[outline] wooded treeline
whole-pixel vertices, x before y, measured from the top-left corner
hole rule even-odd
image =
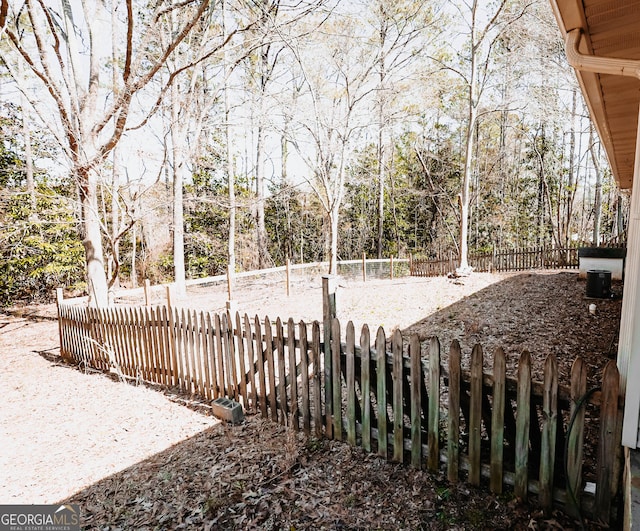
[[[371,257],[430,255],[446,250],[459,255],[496,248],[567,245],[577,241],[600,242],[625,233],[628,198],[616,188],[570,67],[565,62],[561,37],[547,1],[502,0],[485,5],[475,1],[304,0],[299,2],[237,0],[141,3],[135,0],[27,1],[0,0],[2,90],[0,162],[0,292],[3,302],[47,299],[58,284],[89,294],[95,306],[106,305],[108,289],[122,284],[134,286],[143,278],[185,285],[183,279],[283,264],[289,258],[296,262]]]

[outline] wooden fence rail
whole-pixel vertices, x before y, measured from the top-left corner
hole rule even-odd
[[[162,306],[137,308],[117,307],[94,309],[58,302],[62,357],[125,377],[176,387],[208,400],[223,396],[242,402],[244,407],[309,435],[334,437],[391,460],[434,471],[443,470],[451,482],[466,481],[477,486],[485,479],[492,492],[500,493],[506,485],[523,501],[535,493],[542,508],[548,512],[558,503],[573,512],[579,510],[604,522],[609,522],[620,482],[620,410],[617,367],[612,361],[605,367],[600,391],[586,390],[586,367],[580,358],[574,362],[570,389],[559,385],[557,363],[552,355],[546,359],[542,382],[533,382],[531,356],[525,351],[520,357],[516,377],[507,377],[504,351],[498,349],[492,356],[492,374],[483,373],[484,352],[479,344],[465,356],[455,340],[445,353],[436,337],[422,345],[416,335],[404,339],[398,330],[388,337],[380,327],[373,336],[365,324],[358,337],[350,321],[342,342],[341,323],[334,318],[327,336],[317,321],[311,324],[227,314],[217,315]],[[586,480],[596,484],[595,496],[584,491]],[[580,405],[588,403],[588,415]]]
[[[469,263],[477,272],[486,272],[499,271],[504,272],[537,269],[575,269],[579,268],[578,249],[573,247],[567,248],[537,247],[506,250],[495,250],[490,253],[478,253],[469,255]],[[415,276],[440,276],[453,273],[459,264],[458,258],[450,253],[446,256],[433,258],[420,258],[412,257],[410,261],[410,275]]]

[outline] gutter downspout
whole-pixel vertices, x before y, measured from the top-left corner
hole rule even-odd
[[[640,78],[640,60],[635,60],[595,56],[581,53],[579,47],[582,35],[582,28],[574,28],[568,32],[565,41],[565,50],[568,61],[571,66],[577,70],[602,74],[617,75]]]
[[[620,372],[620,390],[625,396],[624,417],[622,435],[622,445],[631,448],[638,448],[638,431],[640,415],[640,384],[627,386],[628,376],[640,374],[640,143],[639,126],[636,136],[636,145],[633,183],[631,201],[630,221],[627,246],[632,252],[628,254],[625,279],[617,361],[618,368]],[[632,60],[594,56],[581,53],[579,49],[582,33],[580,27],[568,31],[565,40],[566,55],[570,65],[577,70],[595,73],[640,78],[640,60]],[[606,135],[611,136],[607,124],[602,124],[606,129]]]

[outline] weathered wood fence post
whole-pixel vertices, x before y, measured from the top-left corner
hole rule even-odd
[[[147,277],[144,281],[144,288],[145,306],[151,306],[151,288],[150,281]]]
[[[66,356],[66,351],[63,344],[63,326],[61,317],[60,312],[60,306],[64,300],[64,291],[62,287],[58,287],[56,290],[56,306],[58,318],[59,343],[60,345],[60,354],[63,359],[68,359],[68,356]]]
[[[290,260],[291,259],[287,258],[286,263],[286,292],[288,298],[290,295]]]
[[[323,331],[324,347],[325,369],[325,414],[326,436],[333,439],[333,412],[332,401],[333,397],[332,384],[332,354],[331,350],[332,336],[331,332],[333,319],[336,318],[336,277],[332,275],[323,275],[322,280],[323,308]],[[336,371],[340,371],[340,367],[337,367]],[[341,339],[337,337],[337,342]]]

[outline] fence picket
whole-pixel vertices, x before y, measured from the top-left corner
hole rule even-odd
[[[193,392],[192,389],[194,381],[193,374],[194,369],[191,359],[191,355],[193,347],[193,318],[190,310],[182,309],[181,315],[178,319],[178,338],[177,347],[178,363],[180,374],[181,388],[189,392]]]
[[[163,384],[162,365],[160,357],[161,353],[158,337],[159,329],[156,308],[154,307],[148,307],[146,312],[148,320],[147,332],[150,364],[151,362],[150,370],[155,383]]]
[[[431,338],[429,346],[429,383],[428,398],[429,402],[428,427],[428,449],[427,466],[430,471],[437,471],[439,467],[439,429],[440,387],[440,343],[436,336]]]
[[[216,362],[216,349],[215,322],[210,312],[207,312],[205,316],[205,325],[207,340],[206,342],[207,346],[207,351],[206,355],[208,359],[208,363],[210,374],[210,398],[215,399],[219,397],[219,391],[217,383],[218,380]]]
[[[90,357],[92,366],[99,370],[103,370],[104,368],[102,361],[100,337],[95,325],[98,321],[97,315],[98,309],[96,308],[88,307],[86,310],[86,327],[88,331],[88,337],[90,341]]]
[[[280,421],[282,425],[289,425],[289,419],[288,414],[289,412],[287,396],[286,373],[284,349],[283,327],[281,319],[278,317],[276,321],[275,347],[275,351],[277,354],[277,367],[278,381],[276,389],[278,390],[277,395],[279,401]]]
[[[490,491],[498,495],[502,493],[503,478],[504,422],[505,396],[506,361],[505,354],[502,348],[498,347],[494,354],[493,377],[494,378],[493,387],[492,418],[490,472]]]
[[[386,390],[386,340],[385,333],[382,327],[379,327],[376,336],[376,386],[377,392],[376,396],[377,406],[377,428],[378,454],[386,459],[388,446],[387,441],[387,413]]]
[[[338,440],[342,440],[343,436],[342,427],[343,427],[342,416],[342,395],[341,372],[341,346],[340,323],[337,318],[333,318],[331,324],[331,361],[333,369],[332,374],[332,406],[333,428],[333,437]]]
[[[469,426],[469,449],[468,453],[469,461],[469,482],[475,486],[480,486],[481,464],[481,430],[482,408],[482,397],[483,393],[482,384],[483,351],[481,346],[477,344],[473,348],[471,358],[470,403]]]
[[[251,389],[251,405],[256,412],[258,409],[258,398],[256,384],[256,370],[257,370],[254,346],[254,338],[250,320],[248,314],[245,313],[244,318],[244,330],[243,334],[246,340],[246,346],[248,369],[247,378],[248,376],[248,384]],[[262,394],[262,389],[260,391]]]
[[[448,426],[447,449],[448,460],[447,467],[447,473],[448,481],[454,483],[458,481],[459,469],[460,405],[461,379],[461,352],[458,340],[453,340],[449,352],[449,374],[448,405],[449,419]]]
[[[201,365],[203,368],[203,376],[202,380],[203,384],[203,394],[202,396],[208,400],[212,400],[211,368],[210,345],[209,322],[208,317],[210,312],[201,312],[200,317],[200,336],[201,350],[200,354],[201,358]]]
[[[233,330],[233,321],[231,320],[230,313],[227,311],[222,317],[223,332],[225,340],[224,344],[227,362],[229,368],[228,372],[229,396],[234,398],[237,402],[239,400],[238,385],[238,370],[236,366],[235,344]]]
[[[259,317],[256,315],[254,320],[255,324],[255,348],[257,356],[258,368],[258,375],[260,394],[260,407],[263,418],[267,418],[267,396],[265,366],[265,360],[264,356],[265,352],[263,348],[263,339],[261,329],[261,323]]]
[[[184,333],[183,329],[184,323],[184,310],[175,309],[174,321],[175,325],[174,330],[175,360],[177,370],[176,372],[176,376],[178,383],[180,389],[185,390],[186,388],[186,384],[184,371],[183,356],[184,351],[183,348],[183,339]]]
[[[120,352],[119,359],[120,369],[124,376],[130,376],[131,370],[130,366],[131,364],[128,355],[127,343],[128,339],[126,319],[127,308],[120,307],[115,310],[113,317],[114,321],[114,325],[117,329],[115,333],[117,337],[116,342]]]
[[[132,332],[132,356],[134,360],[134,366],[135,372],[132,376],[139,380],[143,377],[144,364],[143,357],[143,350],[140,339],[140,327],[136,324],[140,322],[140,308],[132,308],[130,314],[130,329]]]
[[[393,460],[399,462],[403,462],[403,445],[404,435],[403,431],[404,425],[403,402],[403,357],[402,348],[403,344],[401,332],[397,328],[392,336],[392,385],[393,407]]]
[[[176,324],[176,315],[174,307],[169,306],[167,310],[169,321],[169,350],[171,358],[171,375],[172,385],[179,387],[180,383],[179,380],[178,357],[177,351]]]
[[[349,321],[347,325],[346,334],[346,346],[345,350],[346,364],[346,386],[347,396],[346,419],[347,441],[351,446],[356,446],[356,407],[355,370],[355,332],[353,322]]]
[[[202,343],[203,337],[202,329],[204,326],[204,315],[202,311],[198,312],[194,312],[194,328],[193,332],[194,346],[194,354],[196,371],[197,391],[200,397],[206,397],[206,393],[205,389],[206,381],[205,368]]]
[[[114,372],[115,360],[115,353],[111,343],[109,323],[110,308],[101,308],[98,313],[99,325],[101,340],[101,344],[104,354],[105,371],[110,372]]]
[[[146,325],[148,321],[148,307],[143,307],[137,308],[136,323],[139,324],[136,329],[138,340],[138,345],[140,350],[141,370],[139,379],[142,380],[151,381],[151,364],[147,333],[148,329]]]
[[[166,323],[164,321],[164,306],[159,306],[152,309],[152,313],[154,322],[153,333],[155,349],[157,349],[156,354],[156,360],[157,362],[156,369],[158,373],[158,382],[162,385],[168,385],[167,378],[167,367],[168,367],[165,350],[165,337],[164,335],[167,329]]]
[[[148,350],[148,357],[150,365],[149,370],[151,376],[151,380],[155,383],[162,383],[161,379],[162,377],[159,360],[159,351],[156,333],[157,329],[155,308],[151,307],[147,307],[145,313],[145,317],[147,320],[145,328],[146,330],[146,346]]]
[[[128,372],[128,376],[132,378],[136,378],[138,367],[138,362],[136,357],[135,336],[133,329],[134,315],[133,308],[125,308],[124,318],[125,316],[125,324],[126,336],[125,341],[126,355],[128,362],[129,371]]]
[[[79,363],[82,363],[83,359],[79,353],[80,353],[77,336],[79,336],[78,329],[80,325],[80,318],[77,314],[79,313],[77,307],[70,307],[69,310],[70,332],[69,333],[69,352],[71,357]]]
[[[185,338],[185,359],[188,369],[188,375],[189,389],[191,393],[196,394],[198,393],[198,376],[196,360],[196,336],[195,332],[197,315],[195,311],[187,310],[187,328]]]
[[[108,323],[107,327],[109,334],[109,343],[114,352],[114,360],[117,366],[117,369],[123,377],[126,375],[126,360],[124,355],[123,330],[121,315],[122,315],[122,307],[112,307],[107,315]]]
[[[545,360],[544,371],[543,409],[542,428],[542,439],[540,471],[539,478],[540,502],[545,513],[549,513],[553,505],[553,479],[555,458],[557,423],[557,413],[558,374],[556,357],[550,353]]]
[[[111,370],[111,355],[107,341],[107,336],[105,323],[108,310],[108,308],[98,308],[95,314],[95,321],[93,325],[96,333],[96,340],[99,346],[102,370],[107,372]]]
[[[371,376],[370,372],[371,364],[370,335],[369,327],[365,324],[362,328],[360,337],[361,359],[361,369],[360,382],[362,398],[361,410],[362,412],[362,447],[369,452],[371,451],[371,388]]]
[[[174,385],[173,378],[172,340],[171,319],[170,315],[171,309],[166,306],[161,306],[160,310],[162,322],[162,338],[163,344],[162,348],[163,354],[165,373],[165,379],[166,385],[170,387]]]
[[[222,397],[226,395],[225,382],[226,378],[225,373],[223,342],[222,326],[221,317],[219,314],[215,314],[214,319],[215,335],[217,370],[217,380],[218,396]]]
[[[199,328],[198,332],[200,349],[199,353],[200,359],[202,390],[202,397],[211,400],[211,376],[209,352],[209,336],[207,326],[207,316],[209,312],[201,311],[199,315]]]
[[[234,333],[237,342],[237,346],[236,350],[239,367],[239,372],[238,376],[240,387],[240,395],[242,398],[242,402],[245,408],[248,408],[247,379],[245,357],[245,347],[244,336],[241,317],[238,311],[235,315],[236,326]]]
[[[571,400],[570,417],[573,423],[567,435],[567,486],[568,494],[567,507],[569,513],[575,517],[579,516],[582,485],[582,469],[585,410],[578,402],[585,394],[587,390],[587,367],[582,358],[576,358],[572,364],[571,375]]]
[[[318,438],[322,436],[323,420],[321,387],[322,369],[320,361],[321,357],[324,353],[324,351],[321,352],[320,329],[319,321],[314,321],[312,327],[312,362],[313,370],[312,383],[313,405],[313,418],[315,434]]]
[[[411,335],[409,344],[410,366],[410,391],[411,439],[411,464],[416,468],[420,468],[422,463],[421,426],[421,381],[422,375],[420,342],[418,335],[414,333]]]
[[[307,325],[301,320],[298,325],[301,381],[301,400],[303,427],[305,435],[309,436],[311,432],[310,392],[309,383],[309,348],[307,336]]]
[[[274,355],[273,350],[274,344],[272,330],[272,325],[267,315],[264,319],[265,337],[265,354],[267,366],[268,391],[269,405],[271,412],[271,417],[274,422],[278,422],[277,400],[275,378],[276,378],[275,371]]]
[[[616,470],[616,464],[620,449],[620,437],[618,407],[619,389],[619,373],[614,360],[610,360],[605,367],[602,379],[602,401],[600,411],[600,429],[598,449],[598,464],[596,482],[595,517],[605,523],[609,522],[611,509],[612,498],[616,493],[618,484]]]
[[[291,407],[290,411],[292,426],[295,431],[299,431],[299,416],[298,393],[298,385],[297,370],[295,326],[293,319],[289,317],[287,325],[287,345],[289,366],[290,384]]]
[[[526,500],[528,493],[529,442],[530,423],[531,419],[530,415],[531,411],[530,403],[531,389],[531,357],[528,351],[524,351],[519,358],[517,382],[517,395],[515,472],[514,492],[516,497],[521,500]]]

